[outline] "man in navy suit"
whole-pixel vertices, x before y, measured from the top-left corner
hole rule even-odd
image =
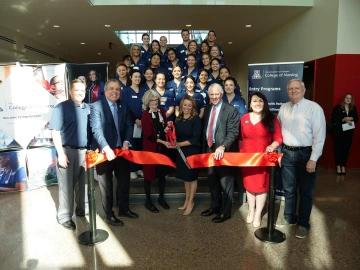
[[[117,187],[116,191],[117,203],[119,207],[119,216],[126,216],[130,218],[138,218],[137,214],[130,211],[129,206],[130,170],[130,163],[122,157],[117,157],[114,153],[114,148],[120,148],[128,151],[133,132],[133,123],[130,118],[129,109],[126,103],[120,100],[120,96],[121,86],[117,80],[112,79],[106,83],[104,92],[105,98],[93,103],[91,107],[90,122],[93,134],[92,149],[99,149],[100,152],[105,153],[108,160],[96,166],[103,207],[105,214],[105,222],[111,225],[118,226],[122,226],[124,222],[116,218],[112,209],[113,203],[113,171],[117,180]]]

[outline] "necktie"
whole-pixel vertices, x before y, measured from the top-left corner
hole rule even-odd
[[[215,118],[216,112],[216,108],[214,105],[212,110],[210,119],[207,139],[208,146],[210,149],[213,144],[213,131]]]
[[[115,103],[112,104],[113,108],[113,116],[115,124],[117,131],[118,138],[117,141],[117,145],[115,146],[121,146],[120,132],[119,128],[118,117],[118,111],[117,104]]]

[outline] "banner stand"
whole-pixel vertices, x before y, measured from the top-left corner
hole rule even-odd
[[[275,212],[275,194],[276,190],[275,186],[276,178],[276,167],[271,167],[270,170],[270,183],[268,205],[268,214],[267,227],[265,228],[261,228],[255,231],[255,237],[261,241],[268,243],[281,243],[286,240],[285,234],[280,231],[275,229],[274,227],[275,222],[274,218]]]
[[[94,175],[94,167],[90,167],[92,168],[87,168],[88,172],[88,191],[89,211],[90,231],[86,231],[79,235],[78,238],[78,242],[83,245],[91,246],[104,242],[109,236],[108,232],[104,230],[98,229],[96,229],[96,209],[95,198]]]

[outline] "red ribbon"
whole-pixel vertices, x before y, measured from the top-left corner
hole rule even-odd
[[[200,154],[187,157],[186,159],[191,168],[197,168],[217,166],[230,166],[245,167],[268,166],[276,166],[279,162],[282,156],[283,155],[274,152],[268,153],[242,153],[226,152],[221,160],[216,160],[214,157],[214,153]],[[167,165],[176,168],[175,164],[171,160],[170,158],[162,154],[152,152],[115,149],[114,152],[116,156],[121,156],[130,161],[139,164]],[[86,154],[86,160],[87,168],[93,167],[107,160],[106,155],[101,153],[96,150]]]
[[[165,165],[170,166],[176,168],[175,164],[171,160],[170,158],[164,155],[158,153],[145,151],[123,150],[119,149],[115,149],[114,152],[116,156],[121,156],[130,161],[139,164],[144,164]],[[86,160],[87,168],[91,168],[107,160],[106,154],[98,153],[98,149],[97,151],[90,152],[86,154]]]
[[[175,142],[177,138],[176,137],[176,130],[173,122],[168,122],[168,129],[166,133],[166,139],[169,143],[170,141],[171,146],[175,146]]]
[[[191,168],[197,168],[217,166],[229,166],[246,167],[269,166],[276,166],[279,160],[282,156],[282,154],[272,153],[266,154],[268,153],[243,153],[225,152],[224,157],[220,160],[216,160],[213,153],[201,154],[190,156],[186,158]]]

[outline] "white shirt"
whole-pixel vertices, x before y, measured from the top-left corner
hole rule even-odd
[[[283,144],[294,147],[311,146],[312,150],[310,160],[317,161],[321,155],[326,136],[326,122],[323,110],[317,103],[303,98],[301,101],[295,104],[288,102],[281,105],[278,115],[278,119],[280,123],[283,139]]]

